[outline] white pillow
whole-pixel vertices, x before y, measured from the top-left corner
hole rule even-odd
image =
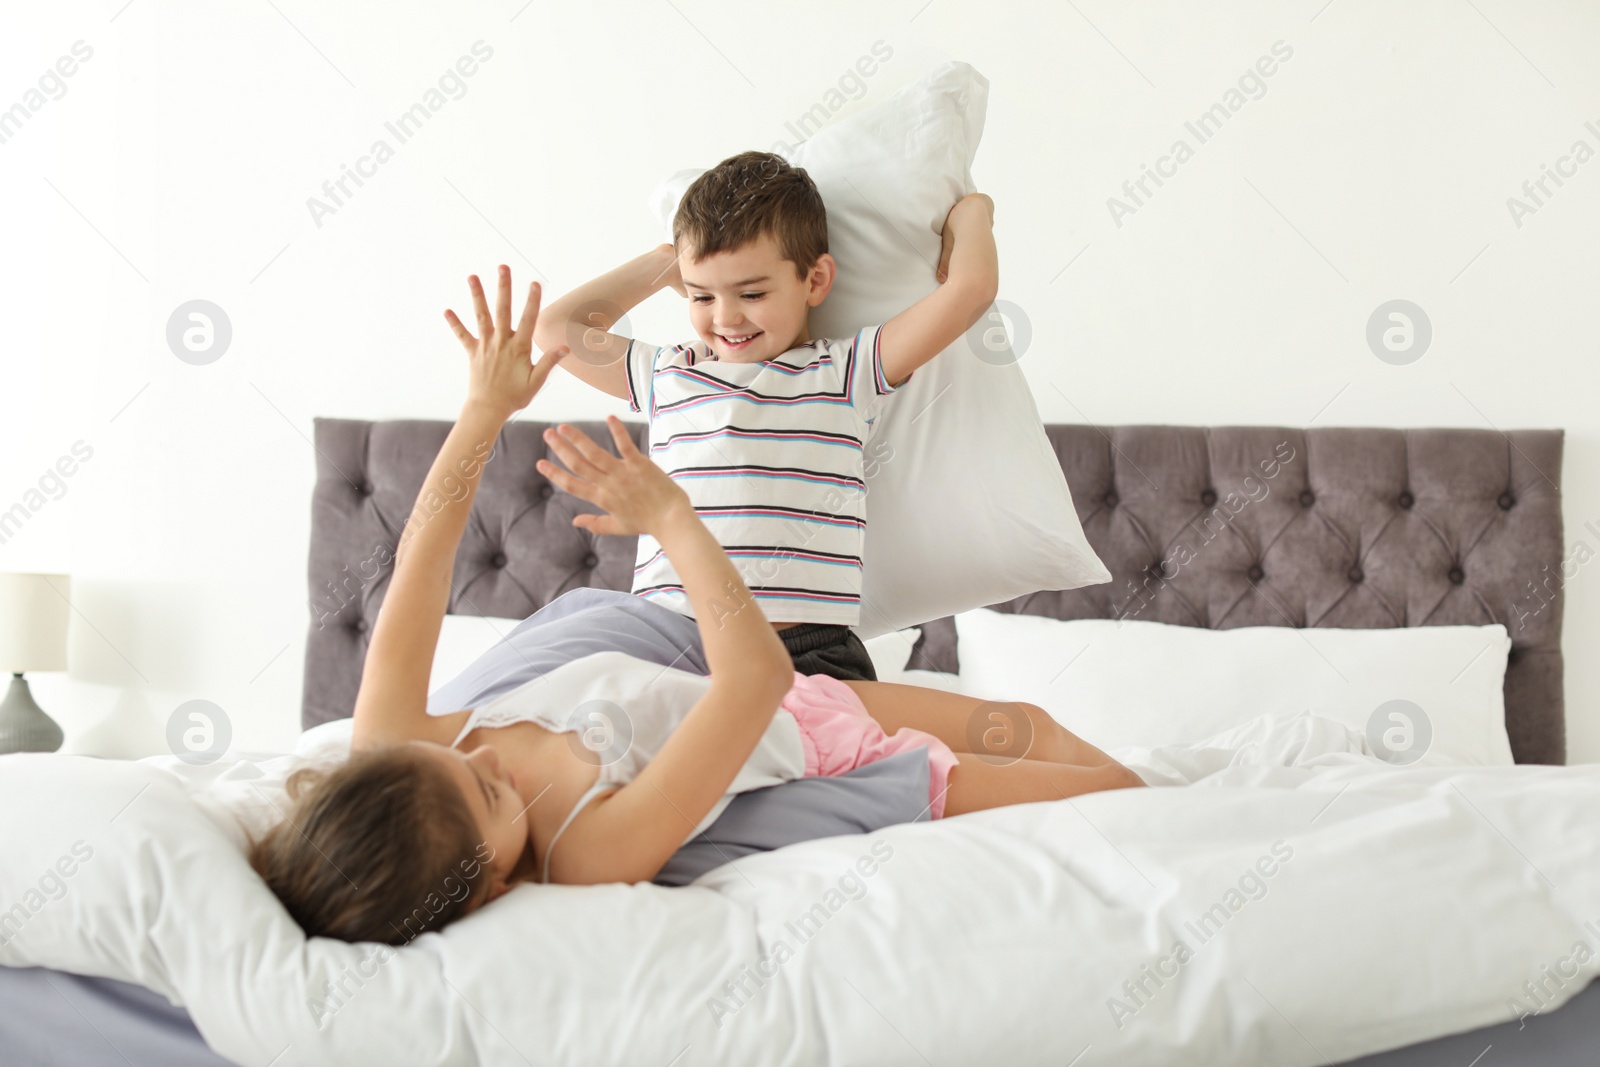
[[[1058,721],[1102,749],[1159,746],[1197,741],[1265,714],[1284,720],[1309,711],[1364,733],[1374,752],[1393,763],[1507,765],[1514,762],[1504,722],[1503,686],[1510,641],[1505,626],[1425,626],[1384,629],[1297,628],[1265,626],[1218,630],[1145,621],[1063,620],[979,608],[955,616],[962,691],[988,699],[1019,700],[1039,705]]]
[[[869,639],[864,642],[877,674],[879,681],[934,689],[956,693],[962,693],[962,682],[958,674],[920,669],[906,669],[906,664],[922,632],[921,628],[908,628]]]
[[[896,682],[904,672],[914,647],[922,632],[920,628],[911,628],[883,634],[863,642],[880,681]]]
[[[1046,436],[1029,387],[992,308],[986,320],[915,373],[891,397],[872,434],[884,458],[867,469],[869,522],[863,548],[863,611],[856,631],[864,638],[1044,589],[1070,589],[1111,580],[1084,537],[1059,460]],[[840,268],[830,295],[809,317],[813,335],[834,339],[886,321],[933,291],[945,215],[960,197],[975,190],[970,170],[985,123],[988,81],[967,63],[950,61],[875,106],[838,120],[785,156],[812,177],[828,209],[829,250]],[[650,202],[669,234],[682,193],[704,170],[685,170],[662,182]],[[971,341],[983,338],[981,359]]]

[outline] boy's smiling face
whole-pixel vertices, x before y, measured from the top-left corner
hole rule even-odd
[[[783,258],[774,237],[766,234],[738,249],[718,253],[697,261],[692,247],[680,248],[679,268],[689,302],[691,325],[718,360],[739,363],[764,362],[811,340],[808,328],[809,309],[820,304],[830,290],[837,269],[832,257],[824,252],[805,280],[797,278],[794,263]]]

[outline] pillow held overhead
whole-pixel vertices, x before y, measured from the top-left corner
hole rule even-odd
[[[876,461],[866,469],[868,525],[863,548],[864,582],[859,636],[867,638],[1038,591],[1069,589],[1110,581],[1111,576],[1086,541],[1060,464],[1047,437],[1029,387],[992,306],[985,319],[898,387],[874,427]],[[784,155],[790,164],[807,170],[827,206],[829,249],[839,268],[832,290],[809,319],[813,336],[838,338],[886,321],[937,288],[935,274],[945,217],[957,199],[975,190],[970,171],[985,120],[988,81],[969,64],[949,61],[874,106],[840,119]],[[681,170],[657,186],[649,202],[669,234],[682,193],[704,170]]]

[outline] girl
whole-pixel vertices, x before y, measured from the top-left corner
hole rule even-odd
[[[350,760],[330,771],[304,769],[290,777],[288,817],[250,847],[250,861],[308,935],[398,944],[464,916],[523,880],[579,884],[647,881],[738,792],[813,774],[839,774],[907,747],[928,749],[931,817],[1144,784],[1137,776],[1030,705],[1005,706],[1027,741],[1026,758],[1007,758],[984,727],[986,702],[921,687],[801,675],[726,554],[699,519],[683,490],[635,446],[619,419],[607,418],[618,456],[567,425],[544,435],[568,471],[541,459],[537,468],[560,488],[605,510],[574,517],[573,524],[599,535],[653,535],[670,557],[692,601],[710,675],[702,677],[608,651],[570,662],[477,708],[431,715],[426,710],[430,668],[447,605],[454,560],[485,457],[507,419],[529,403],[568,349],[565,345],[530,360],[541,289],[532,283],[520,321],[513,329],[509,267],[501,265],[496,312],[491,319],[478,277],[468,277],[480,334],[475,338],[450,310],[444,315],[469,355],[468,399],[429,472],[400,540],[391,583],[373,632],[354,709]],[[605,730],[624,729],[595,744],[581,719],[597,707],[612,709]]]

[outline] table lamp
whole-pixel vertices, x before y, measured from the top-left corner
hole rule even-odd
[[[0,752],[53,752],[60,747],[65,737],[60,727],[36,705],[23,672],[66,671],[70,579],[68,575],[31,573],[0,573],[0,671],[13,673],[9,689],[0,707]]]

